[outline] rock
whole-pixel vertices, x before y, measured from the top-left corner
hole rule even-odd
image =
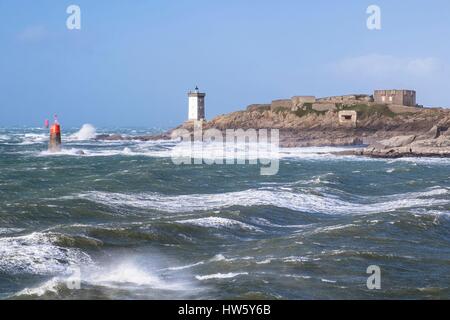
[[[380,141],[379,144],[385,147],[385,148],[400,147],[405,146],[410,144],[416,139],[416,135],[410,135],[406,136],[396,136],[389,139]]]
[[[95,140],[124,140],[124,139],[121,135],[117,134],[110,134],[112,135],[107,134],[103,134],[101,135],[97,135],[95,138]]]

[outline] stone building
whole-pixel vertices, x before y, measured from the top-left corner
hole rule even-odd
[[[205,98],[206,94],[204,93],[200,93],[198,87],[196,87],[194,92],[190,91],[188,94],[189,100],[189,110],[188,119],[191,120],[204,120],[205,118]]]
[[[386,104],[391,104],[407,106],[416,107],[416,92],[413,90],[375,90],[374,95],[374,99],[375,103]]]

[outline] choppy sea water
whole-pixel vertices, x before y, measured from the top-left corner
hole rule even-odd
[[[160,141],[150,142],[92,141],[89,134],[69,130],[63,137],[64,149],[57,155],[46,152],[47,134],[41,129],[21,128],[17,129],[0,129],[0,298],[10,299],[337,299],[450,298],[450,159],[409,159],[385,160],[331,155],[332,148],[282,149],[278,175],[260,176],[260,167],[253,165],[174,165],[169,153],[177,142]],[[368,290],[366,268],[374,264],[381,268],[381,290]],[[70,283],[79,270],[80,289],[72,289]],[[111,129],[109,132],[142,133],[130,130]]]

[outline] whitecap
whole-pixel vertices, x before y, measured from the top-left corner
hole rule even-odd
[[[304,212],[331,214],[362,214],[394,211],[400,209],[420,207],[429,207],[437,205],[444,205],[450,203],[450,199],[430,198],[436,196],[442,196],[450,193],[448,188],[430,188],[425,191],[386,196],[360,197],[354,197],[353,201],[345,201],[333,195],[324,193],[320,195],[307,193],[297,193],[276,188],[270,189],[251,189],[244,191],[216,194],[198,194],[171,196],[154,193],[129,194],[100,192],[96,191],[79,194],[76,197],[114,207],[132,207],[176,213],[181,212],[190,212],[228,208],[234,206],[271,206]],[[230,221],[221,218],[210,217],[196,222],[206,225],[230,224]],[[239,225],[239,222],[231,221],[231,224]]]
[[[207,217],[203,218],[184,220],[180,220],[175,222],[183,224],[189,224],[197,226],[215,228],[219,229],[220,228],[238,228],[246,230],[255,231],[261,231],[260,229],[241,222],[235,220],[217,217]]]
[[[322,278],[321,281],[327,283],[336,283],[337,281],[325,279],[326,278]]]
[[[180,266],[174,267],[169,267],[162,270],[164,270],[175,271],[187,269],[195,267],[201,265],[205,264],[203,263],[205,262],[201,261],[196,263]]]
[[[248,272],[241,272],[235,273],[231,272],[224,274],[220,273],[205,275],[202,276],[198,275],[195,276],[196,279],[201,281],[205,280],[218,279],[227,279],[236,277],[242,275],[248,275]]]
[[[79,265],[92,263],[91,258],[85,253],[78,249],[70,248],[63,248],[57,245],[58,238],[58,234],[48,233],[36,233],[38,232],[27,235],[15,237],[8,237],[0,238],[0,271],[12,274],[32,274],[47,275],[67,272],[73,264]]]
[[[22,290],[15,294],[15,296],[35,296],[40,297],[48,293],[57,293],[60,286],[64,284],[65,280],[63,278],[59,277],[55,277],[35,287],[30,288],[26,288]]]

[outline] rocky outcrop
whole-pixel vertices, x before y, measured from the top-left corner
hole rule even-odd
[[[433,126],[427,133],[420,135],[398,136],[371,144],[368,148],[358,151],[357,154],[370,156],[372,157],[395,158],[408,156],[423,157],[450,157],[450,130],[446,127]]]
[[[397,112],[387,106],[366,105],[364,109],[359,105],[342,109],[323,111],[301,109],[296,111],[280,108],[272,110],[268,104],[250,105],[246,111],[239,111],[219,116],[203,123],[203,130],[213,128],[223,131],[227,129],[279,129],[280,135],[280,145],[284,147],[329,146],[369,145],[369,147],[359,150],[357,154],[380,157],[423,156],[427,155],[446,156],[450,153],[450,110],[444,109],[430,109],[410,108],[410,112]],[[157,136],[136,136],[102,135],[96,139],[109,140],[158,140],[171,138],[171,131]],[[338,115],[341,110],[352,110],[358,114],[356,126],[347,126],[340,123]],[[193,131],[193,122],[187,122],[174,129],[182,128]]]

